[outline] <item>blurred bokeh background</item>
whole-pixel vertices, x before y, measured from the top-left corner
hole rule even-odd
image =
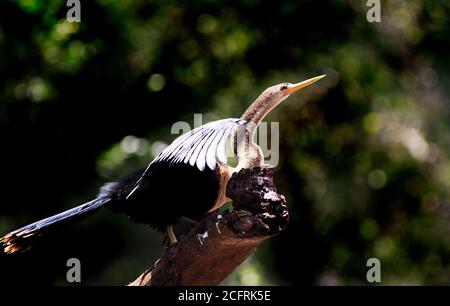
[[[381,23],[368,23],[366,1],[357,0],[303,1],[278,1],[244,0],[237,1],[111,0],[81,1],[81,23],[70,23],[65,20],[67,8],[63,0],[5,0],[0,5],[0,168],[2,178],[0,204],[0,234],[91,199],[102,184],[147,164],[161,148],[176,136],[170,134],[170,126],[181,119],[193,124],[193,113],[203,113],[206,120],[238,116],[266,87],[285,81],[295,82],[320,74],[328,74],[321,83],[291,97],[266,120],[280,122],[280,163],[277,168],[276,180],[290,207],[291,222],[286,232],[264,243],[224,284],[264,285],[297,284],[366,284],[367,258],[378,257],[382,266],[382,284],[450,284],[450,104],[448,96],[450,88],[450,1],[426,0],[406,1],[396,0],[382,1]],[[32,252],[16,256],[0,255],[0,284],[18,284],[27,278],[40,285],[66,285],[66,259],[78,257],[82,265],[82,285],[126,284],[148,267],[163,251],[159,235],[145,226],[128,222],[126,217],[104,211],[42,239]]]

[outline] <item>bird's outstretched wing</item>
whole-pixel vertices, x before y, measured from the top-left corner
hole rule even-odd
[[[244,120],[232,118],[211,122],[194,129],[184,134],[176,139],[155,158],[152,163],[160,161],[166,161],[174,163],[188,163],[192,166],[196,165],[200,171],[204,171],[206,166],[214,171],[217,159],[226,164],[227,160],[225,149],[226,141],[234,127],[243,122]]]
[[[205,171],[206,167],[212,170],[216,169],[216,162],[219,161],[226,164],[227,160],[226,151],[226,142],[234,128],[246,121],[236,118],[229,118],[208,123],[194,129],[182,135],[176,139],[167,147],[156,156],[143,173],[141,177],[137,182],[135,187],[126,198],[130,197],[139,186],[140,182],[152,164],[159,162],[182,163],[189,164],[196,167],[201,171]]]

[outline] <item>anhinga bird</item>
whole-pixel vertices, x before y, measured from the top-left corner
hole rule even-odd
[[[4,252],[11,253],[25,251],[30,248],[34,237],[41,235],[56,225],[77,219],[105,206],[126,214],[135,221],[145,223],[161,230],[167,229],[167,233],[170,243],[177,242],[172,227],[181,218],[196,218],[217,209],[230,200],[225,195],[226,185],[232,174],[243,168],[249,168],[263,165],[264,157],[261,148],[252,140],[256,129],[268,112],[294,92],[308,86],[325,76],[318,76],[296,84],[284,83],[269,87],[252,103],[240,118],[223,119],[205,124],[177,138],[166,148],[145,168],[117,181],[108,183],[101,188],[96,199],[66,211],[25,226],[9,233],[0,239],[4,246]],[[227,165],[226,142],[231,137],[238,164],[234,168]]]

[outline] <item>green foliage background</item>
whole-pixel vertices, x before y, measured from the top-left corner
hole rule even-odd
[[[3,177],[0,211],[0,233],[5,233],[16,227],[90,199],[101,184],[145,165],[163,144],[171,141],[170,125],[179,120],[193,121],[192,113],[203,113],[207,120],[239,116],[264,88],[283,81],[295,82],[320,74],[328,74],[321,83],[289,98],[267,120],[280,122],[280,160],[276,180],[290,207],[291,223],[286,233],[269,240],[223,284],[366,284],[367,258],[378,257],[382,265],[382,284],[448,284],[450,280],[450,205],[449,200],[450,174],[449,100],[450,2],[436,0],[382,1],[382,23],[367,23],[365,1],[278,1],[244,0],[239,1],[109,0],[81,1],[81,23],[68,23],[65,19],[67,8],[62,0],[7,0],[0,5],[0,126],[2,145],[0,160]],[[43,284],[65,284],[65,261],[71,257],[80,257],[83,267],[83,284],[125,284],[139,274],[161,253],[160,238],[145,226],[130,224],[124,217],[105,211],[46,239],[31,253],[16,257],[0,256],[0,281],[11,283],[29,269],[40,276]]]

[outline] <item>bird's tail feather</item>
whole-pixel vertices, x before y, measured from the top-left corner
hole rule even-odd
[[[25,252],[31,248],[33,239],[42,234],[46,230],[55,225],[60,224],[77,219],[78,218],[96,210],[110,201],[110,199],[105,197],[100,197],[76,207],[25,226],[11,232],[0,238],[0,244],[3,245],[5,254],[6,253]]]

